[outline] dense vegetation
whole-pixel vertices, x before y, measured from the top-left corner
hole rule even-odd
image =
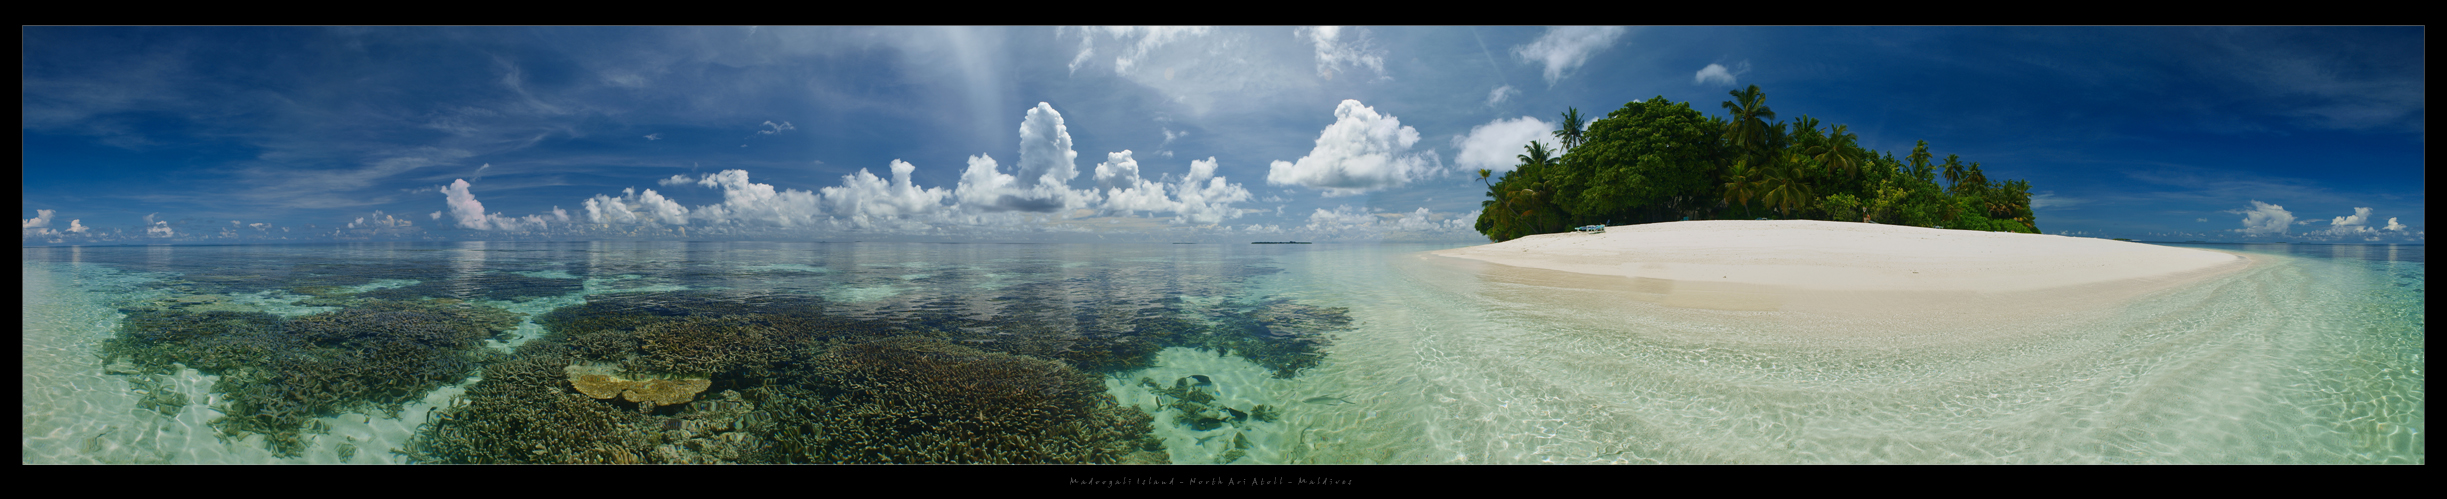
[[[1480,178],[1490,187],[1476,229],[1498,242],[1535,234],[1563,232],[1577,226],[1596,224],[1619,225],[1681,220],[1774,218],[1865,222],[1971,230],[2038,233],[2030,206],[2029,184],[2023,180],[1991,181],[1979,166],[1950,154],[1936,164],[1924,140],[1900,161],[1893,154],[1863,149],[1844,124],[1821,128],[1819,121],[1804,115],[1789,123],[1778,121],[1756,85],[1731,93],[1735,100],[1722,103],[1731,117],[1708,117],[1688,105],[1659,97],[1630,103],[1584,127],[1578,110],[1564,112],[1562,129],[1554,132],[1565,152],[1559,155],[1538,141],[1529,144],[1515,169],[1489,182],[1492,171],[1480,170]]]

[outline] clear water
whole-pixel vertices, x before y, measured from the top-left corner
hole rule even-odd
[[[1289,304],[1290,310],[1347,311],[1348,326],[1328,328],[1315,365],[1287,378],[1245,353],[1173,346],[1154,353],[1147,367],[1097,373],[1116,402],[1146,411],[1171,463],[2426,463],[2423,246],[2189,245],[2252,254],[2267,263],[2103,311],[2051,315],[1957,335],[1825,335],[1803,320],[1767,313],[1664,309],[1602,291],[1559,288],[1440,263],[1418,253],[1453,245],[1103,245],[471,242],[437,244],[24,248],[22,463],[398,463],[412,460],[397,451],[480,378],[441,387],[398,410],[321,414],[302,454],[276,456],[258,435],[225,436],[209,424],[229,408],[213,377],[193,370],[158,376],[118,374],[104,366],[101,344],[122,332],[123,309],[165,303],[301,317],[331,311],[308,295],[447,297],[519,313],[523,321],[485,346],[512,355],[549,332],[533,319],[554,309],[614,298],[701,292],[745,301],[778,296],[816,297],[829,314],[903,323],[957,324],[948,340],[989,350],[1034,340],[1131,333],[1128,317],[1182,317],[1204,325],[1251,304]],[[1140,379],[1167,387],[1205,377],[1216,407],[1271,407],[1279,417],[1201,429]],[[184,395],[182,411],[155,411],[163,392]]]

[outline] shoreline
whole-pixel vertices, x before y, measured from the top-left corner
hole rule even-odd
[[[1794,312],[1831,318],[1869,319],[1887,329],[1900,322],[1912,323],[1910,329],[1974,326],[2011,318],[2095,309],[2252,267],[2257,258],[2237,253],[2065,236],[1966,231],[1824,221],[1698,221],[1611,227],[1603,234],[1566,233],[1531,236],[1507,242],[1427,252],[1425,259],[1450,259],[1439,264],[1469,266],[1488,279],[1535,286],[1586,289],[1670,308],[1747,312]]]

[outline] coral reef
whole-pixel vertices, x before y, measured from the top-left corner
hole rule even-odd
[[[840,346],[817,361],[817,375],[805,386],[768,385],[759,389],[776,416],[770,431],[777,441],[775,461],[855,463],[1117,463],[1135,452],[1160,450],[1146,413],[1116,404],[1096,378],[1054,361],[989,352],[923,339],[901,338]]]
[[[607,373],[602,369],[591,366],[573,364],[565,368],[571,383],[578,391],[596,399],[606,399],[620,397],[630,402],[660,406],[677,405],[694,401],[697,394],[710,387],[710,379],[663,379],[655,378],[636,380],[627,379],[616,373]]]
[[[210,422],[227,438],[260,433],[277,455],[295,456],[304,449],[311,418],[352,410],[396,410],[436,388],[462,380],[479,368],[478,342],[511,329],[517,317],[505,311],[444,300],[404,302],[367,301],[336,311],[290,319],[259,312],[134,310],[122,324],[119,335],[104,342],[105,363],[126,363],[136,372],[160,375],[174,372],[182,365],[222,377],[213,388],[228,400],[221,417]],[[149,402],[157,411],[185,405],[183,400],[163,395]]]
[[[551,387],[565,385],[571,358],[557,354],[536,354],[484,368],[483,379],[468,389],[464,405],[435,412],[402,449],[411,461],[453,463],[645,463],[655,442],[652,430],[660,428],[659,419],[597,401],[593,397]]]

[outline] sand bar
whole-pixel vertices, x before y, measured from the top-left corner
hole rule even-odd
[[[1798,305],[1814,304],[1855,311],[1871,311],[1883,303],[1929,304],[1928,300],[1894,300],[1897,296],[1972,298],[2010,296],[2024,300],[2102,303],[2246,267],[2251,261],[2240,254],[2099,239],[1820,221],[1692,221],[1609,227],[1603,234],[1568,233],[1531,236],[1507,242],[1432,252],[1436,256],[1475,260],[1504,266],[1564,272],[1608,279],[1644,300],[1672,306],[1740,310],[1789,310]]]

